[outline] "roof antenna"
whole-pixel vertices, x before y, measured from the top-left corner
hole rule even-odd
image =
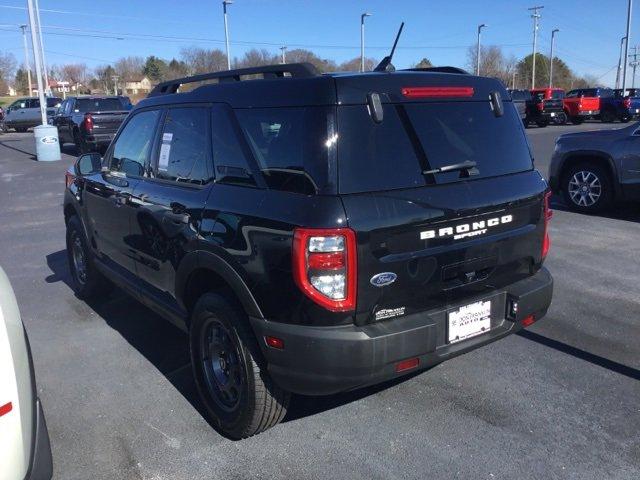
[[[375,67],[374,72],[380,72],[395,71],[395,67],[391,63],[396,47],[404,26],[404,22],[402,22],[394,42],[390,55],[384,57],[382,61]]]

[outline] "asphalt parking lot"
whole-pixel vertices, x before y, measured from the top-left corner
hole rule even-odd
[[[0,134],[0,262],[12,281],[31,342],[38,383],[51,438],[56,479],[220,479],[269,478],[490,479],[640,479],[640,205],[618,208],[607,216],[586,216],[564,211],[560,200],[553,201],[552,248],[546,264],[555,277],[555,296],[548,316],[520,335],[514,335],[405,380],[352,393],[323,398],[297,398],[284,423],[247,441],[233,442],[220,436],[203,418],[191,378],[185,334],[118,291],[91,306],[75,298],[70,288],[64,245],[64,227],[61,207],[65,170],[74,159],[69,149],[60,163],[35,162],[33,134]],[[539,169],[546,174],[555,136],[565,132],[607,127],[597,122],[581,125],[527,130]]]

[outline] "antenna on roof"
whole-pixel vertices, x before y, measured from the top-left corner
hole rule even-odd
[[[375,67],[374,71],[377,72],[395,71],[395,67],[391,63],[396,47],[404,26],[404,22],[402,22],[394,42],[390,55],[384,57],[382,61]]]

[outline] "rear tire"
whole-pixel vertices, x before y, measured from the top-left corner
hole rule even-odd
[[[610,207],[613,199],[613,195],[612,180],[607,170],[601,166],[597,164],[589,162],[583,162],[578,164],[571,166],[568,171],[564,174],[562,184],[562,190],[565,203],[572,210],[582,213],[590,214],[604,211]]]
[[[536,122],[537,126],[541,128],[544,128],[548,126],[549,124],[549,122],[547,121],[538,121],[540,122]]]
[[[77,150],[80,155],[91,152],[87,144],[77,130],[75,131],[74,132],[74,142],[76,146]]]
[[[572,116],[570,119],[571,123],[575,125],[579,125],[583,123],[584,121],[584,119],[580,117],[576,116]]]
[[[14,127],[15,131],[19,133],[23,133],[27,132],[28,128],[22,127]]]
[[[606,123],[611,123],[615,122],[616,118],[616,115],[612,112],[609,110],[605,110],[607,111],[602,112],[600,116],[600,118],[601,122]]]
[[[237,305],[214,293],[206,293],[198,300],[193,311],[189,334],[191,359],[196,385],[210,419],[220,432],[231,439],[246,438],[261,432],[279,423],[285,416],[291,395],[275,384],[267,372],[260,349],[244,311]]]
[[[79,217],[75,215],[68,220],[67,226],[66,239],[67,254],[72,280],[72,288],[78,297],[84,299],[89,299],[99,294],[103,296],[111,290],[112,284],[97,270],[93,261],[93,254],[89,248]]]
[[[555,125],[562,125],[566,124],[567,120],[567,115],[563,112],[559,113],[558,113],[554,120]]]

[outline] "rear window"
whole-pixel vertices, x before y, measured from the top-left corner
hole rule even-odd
[[[460,181],[460,172],[453,172],[423,175],[423,171],[467,161],[475,161],[480,174],[470,178],[475,179],[519,172],[532,169],[532,160],[520,119],[515,108],[504,108],[504,115],[498,118],[494,115],[488,102],[436,102],[399,105],[384,104],[384,120],[379,124],[373,123],[366,106],[342,106],[338,108],[338,128],[339,132],[338,153],[339,189],[341,193],[352,193],[389,190]]]
[[[235,113],[252,152],[269,188],[305,194],[311,194],[328,191],[331,186],[329,175],[329,151],[328,144],[330,107],[291,107],[283,108],[236,109]]]
[[[538,102],[544,100],[545,98],[545,92],[534,92],[532,95],[534,100]]]
[[[82,98],[77,100],[74,108],[76,112],[82,113],[96,111],[113,111],[124,110],[124,106],[120,99],[114,98]]]
[[[564,91],[558,90],[553,90],[551,94],[551,98],[554,99],[563,99],[564,97]]]

